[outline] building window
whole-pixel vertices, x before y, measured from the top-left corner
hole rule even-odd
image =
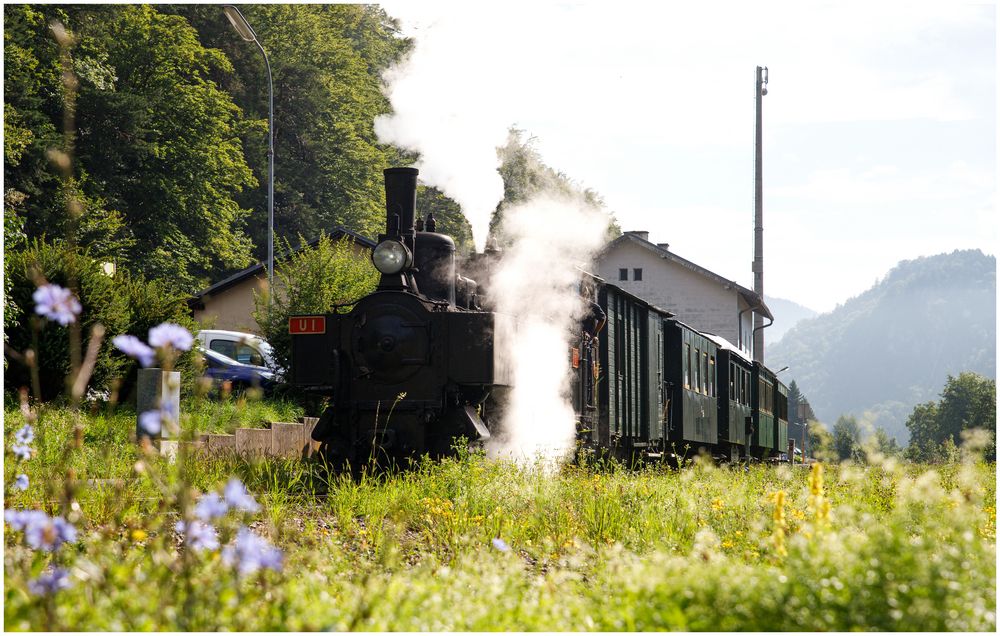
[[[628,269],[626,268],[620,268],[619,271],[619,280],[622,281],[627,281],[628,279]]]
[[[643,272],[642,268],[633,268],[633,280],[636,281],[642,281],[643,277],[642,279]]]

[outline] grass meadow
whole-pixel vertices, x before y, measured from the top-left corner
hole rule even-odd
[[[318,461],[181,457],[172,465],[134,442],[135,413],[44,408],[26,412],[9,403],[5,410],[5,510],[39,510],[72,523],[77,535],[51,551],[32,547],[29,533],[4,525],[4,621],[7,630],[804,630],[996,631],[995,467],[967,454],[964,462],[931,467],[881,460],[866,466],[729,468],[698,462],[680,470],[656,466],[634,471],[617,465],[571,465],[549,471],[494,461],[474,452],[400,473],[353,478],[330,474]],[[268,419],[289,420],[301,414],[288,403],[203,403],[183,409],[188,428],[222,432]],[[229,511],[211,519],[218,541],[195,548],[176,531],[177,521],[191,522],[208,493],[219,493],[233,476],[245,483],[260,509]],[[281,551],[281,566],[244,571],[229,549],[243,526]],[[30,459],[20,459],[9,453],[27,415],[35,432]],[[13,486],[21,473],[31,482],[24,491]],[[57,570],[67,573],[56,584],[44,577]]]

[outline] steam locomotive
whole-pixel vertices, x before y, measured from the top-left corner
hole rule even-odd
[[[454,240],[437,232],[435,218],[415,219],[417,170],[410,168],[385,169],[386,227],[371,255],[380,277],[376,290],[356,303],[348,314],[294,315],[288,320],[292,344],[291,383],[330,400],[313,433],[327,459],[356,467],[363,462],[397,463],[425,454],[448,455],[459,436],[480,444],[499,432],[502,411],[514,383],[513,369],[506,353],[517,327],[514,317],[490,309],[488,283],[503,254],[496,248],[471,256],[463,270],[484,281],[484,287],[458,271]],[[584,448],[623,459],[676,457],[701,451],[729,459],[774,457],[787,443],[787,391],[772,373],[720,338],[694,330],[661,309],[593,275],[581,272],[581,290],[606,318],[582,325],[567,354],[571,375],[571,396],[578,423],[578,438]]]

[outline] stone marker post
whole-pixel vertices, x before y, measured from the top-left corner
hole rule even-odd
[[[162,408],[165,412],[173,415],[173,421],[166,421],[162,423],[160,434],[151,437],[155,442],[161,439],[176,440],[179,436],[180,371],[165,372],[159,368],[146,368],[138,370],[137,417],[147,411],[158,410]],[[149,435],[141,429],[137,419],[136,430],[137,438]]]

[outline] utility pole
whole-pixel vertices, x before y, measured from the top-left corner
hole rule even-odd
[[[756,89],[755,93],[756,109],[755,132],[755,218],[754,241],[754,259],[752,265],[754,280],[754,291],[762,303],[764,297],[763,274],[763,212],[762,179],[762,97],[767,94],[768,71],[767,67],[756,66]],[[755,311],[753,321],[753,357],[756,362],[764,363],[764,352],[763,317],[760,312]]]

